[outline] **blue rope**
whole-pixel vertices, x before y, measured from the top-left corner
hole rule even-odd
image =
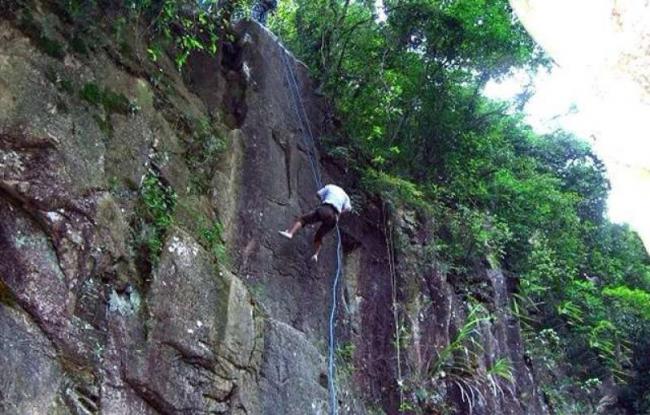
[[[323,186],[320,173],[317,165],[316,165],[314,152],[315,142],[313,134],[311,130],[306,111],[300,98],[297,80],[293,71],[287,58],[286,51],[283,51],[282,55],[284,63],[287,69],[287,74],[288,82],[294,105],[299,121],[303,127],[303,133],[301,136],[303,143],[306,146],[314,179],[319,189]],[[305,132],[309,135],[310,142],[307,142]]]
[[[337,237],[337,268],[332,288],[332,302],[330,310],[329,327],[329,342],[328,365],[328,387],[330,398],[330,414],[334,415],[338,414],[338,405],[336,399],[336,392],[334,375],[335,371],[334,353],[335,343],[335,334],[334,329],[335,317],[337,305],[337,300],[338,284],[341,273],[341,257],[342,255],[340,230],[337,223],[336,227]]]
[[[342,249],[340,229],[337,222],[336,226],[337,240],[337,268],[332,287],[332,301],[330,309],[329,322],[328,367],[328,387],[330,402],[330,415],[338,415],[338,407],[336,395],[335,368],[334,350],[336,341],[335,334],[335,321],[337,305],[337,299],[338,285],[341,275]],[[302,139],[308,151],[311,168],[314,179],[319,189],[323,187],[321,176],[316,163],[314,152],[315,145],[313,133],[312,133],[306,111],[300,97],[296,78],[292,68],[287,58],[286,51],[283,50],[282,57],[287,70],[287,77],[290,91],[293,99],[293,103],[299,120],[303,127]],[[305,132],[309,135],[310,143],[306,141],[306,136]]]

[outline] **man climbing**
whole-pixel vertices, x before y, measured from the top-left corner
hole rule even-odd
[[[274,11],[277,6],[277,0],[257,0],[254,4],[251,11],[251,15],[254,20],[258,21],[261,25],[266,25],[268,13]]]
[[[311,258],[316,263],[322,244],[322,238],[335,227],[341,214],[352,210],[350,199],[344,190],[340,187],[329,183],[317,192],[321,205],[312,212],[302,216],[294,223],[290,230],[280,231],[279,233],[290,240],[298,230],[308,224],[320,222],[321,224],[314,238],[314,242],[315,252]]]

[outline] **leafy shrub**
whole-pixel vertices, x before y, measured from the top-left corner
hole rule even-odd
[[[637,315],[647,320],[650,320],[650,293],[646,291],[625,286],[617,286],[615,287],[607,287],[602,291],[603,295],[614,300],[619,308],[621,308],[624,313],[628,314]]]
[[[514,379],[511,362],[506,358],[497,358],[487,369],[482,369],[480,362],[483,358],[484,350],[480,341],[482,326],[493,319],[483,305],[474,302],[470,306],[465,321],[454,338],[450,343],[438,351],[434,361],[429,364],[425,380],[410,386],[414,389],[414,393],[407,396],[416,397],[416,401],[407,400],[403,407],[418,413],[453,413],[446,403],[444,398],[441,394],[442,384],[456,388],[461,397],[462,402],[466,404],[470,413],[478,402],[485,401],[484,391],[487,387],[495,397],[502,396],[505,392],[512,393],[512,383]]]
[[[173,213],[175,208],[177,197],[176,193],[169,187],[164,185],[156,172],[150,170],[144,178],[140,190],[140,199],[136,212],[139,217],[140,225],[140,242],[146,250],[148,260],[151,265],[156,264],[164,243],[164,236],[173,223]]]
[[[186,0],[182,1],[172,0],[163,0],[160,5],[158,15],[152,20],[152,29],[156,35],[161,35],[165,43],[175,49],[176,53],[174,59],[176,65],[179,70],[184,66],[191,52],[196,51],[204,51],[214,55],[217,50],[218,32],[220,13],[216,7],[217,1]],[[137,8],[145,10],[155,7],[151,0],[139,1],[130,1]],[[161,52],[159,46],[155,45],[148,49],[151,59],[156,61]]]
[[[223,226],[218,222],[213,223],[211,226],[206,224],[201,218],[199,226],[199,242],[212,254],[219,264],[224,265],[228,265],[230,262],[226,246],[223,240]]]
[[[362,174],[361,184],[368,191],[379,195],[395,204],[404,204],[416,207],[426,206],[424,199],[424,193],[420,190],[416,184],[400,177],[388,174],[384,172],[370,168],[368,168]]]
[[[191,191],[198,193],[204,193],[208,191],[209,183],[212,178],[219,159],[226,149],[228,144],[227,140],[222,133],[213,127],[211,118],[200,118],[189,121],[192,132],[191,139],[187,144],[185,155],[186,160],[193,173],[190,179]]]
[[[148,21],[147,34],[153,41],[147,51],[152,61],[157,61],[165,48],[169,48],[173,51],[175,64],[180,71],[192,52],[200,51],[213,55],[217,52],[220,36],[227,34],[227,28],[233,15],[251,1],[237,0],[223,2],[218,0],[123,0],[123,9],[128,11],[127,15],[138,20],[142,19]]]

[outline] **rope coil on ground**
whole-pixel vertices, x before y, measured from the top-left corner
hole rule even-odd
[[[337,242],[337,261],[336,272],[332,286],[332,301],[330,309],[328,324],[329,333],[328,352],[328,388],[330,404],[330,415],[338,415],[338,405],[336,395],[335,370],[335,358],[334,353],[335,343],[335,321],[337,305],[337,299],[338,285],[341,275],[342,249],[340,229],[337,222],[336,226]],[[288,59],[286,50],[282,50],[282,56],[286,71],[289,89],[299,122],[302,126],[303,132],[302,136],[303,144],[306,146],[315,183],[319,189],[323,187],[320,172],[316,163],[315,156],[315,143],[305,108],[300,96],[296,77]],[[306,135],[309,135],[309,142],[306,141]]]

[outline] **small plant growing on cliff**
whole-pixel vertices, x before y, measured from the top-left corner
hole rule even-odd
[[[476,304],[471,306],[466,320],[453,341],[439,351],[436,361],[430,370],[430,374],[435,377],[445,373],[445,368],[447,372],[455,366],[458,360],[455,354],[459,352],[466,354],[470,353],[476,355],[476,349],[482,350],[480,343],[476,340],[480,327],[481,323],[488,321],[489,317],[485,315],[485,310],[483,306]],[[471,346],[475,350],[470,350]]]
[[[189,120],[190,127],[192,130],[191,140],[189,140],[185,156],[187,162],[193,173],[190,179],[190,184],[193,192],[200,194],[205,193],[209,190],[209,183],[213,175],[219,156],[227,149],[227,140],[213,126],[211,119],[206,117]]]
[[[144,177],[140,191],[140,205],[137,212],[142,222],[140,239],[146,249],[149,263],[156,264],[164,242],[164,236],[166,232],[172,224],[172,220],[177,198],[176,193],[169,187],[164,185],[156,172],[150,170],[148,174]]]
[[[353,343],[349,342],[339,345],[336,352],[338,358],[345,362],[352,362],[356,347]]]
[[[202,220],[199,230],[200,241],[205,248],[214,256],[219,264],[227,265],[230,261],[228,256],[227,249],[222,237],[223,231],[223,225],[219,222],[215,222],[210,226],[206,225]]]
[[[494,396],[503,395],[504,393],[504,389],[512,391],[510,387],[514,381],[513,369],[509,360],[505,358],[498,358],[487,371],[486,380],[491,389]]]
[[[207,117],[199,117],[188,121],[192,129],[192,145],[190,159],[189,161],[198,164],[202,164],[211,161],[226,149],[226,141],[213,127],[212,120]]]
[[[96,106],[102,106],[106,112],[113,112],[126,115],[136,112],[137,106],[122,94],[113,92],[107,88],[102,88],[93,82],[85,84],[80,92],[80,97],[87,102]]]
[[[454,340],[440,350],[434,363],[430,365],[429,374],[432,390],[436,390],[436,384],[443,381],[449,386],[455,387],[461,395],[461,400],[467,405],[470,415],[477,401],[485,399],[482,390],[485,384],[501,391],[501,385],[499,379],[501,375],[507,376],[508,371],[507,361],[498,360],[493,367],[493,372],[482,374],[479,364],[483,350],[479,340],[481,325],[491,318],[484,307],[479,302],[471,305],[465,322],[458,332]],[[422,402],[426,405],[434,405],[440,402]]]
[[[350,382],[355,371],[354,361],[353,357],[355,348],[354,344],[350,343],[346,343],[337,347],[335,354],[336,364],[336,376],[339,384],[347,384]],[[346,393],[346,390],[340,390],[341,393]]]

